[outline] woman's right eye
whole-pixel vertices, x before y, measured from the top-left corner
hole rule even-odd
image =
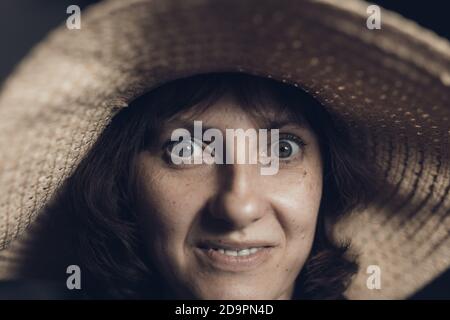
[[[170,162],[174,164],[186,164],[201,163],[202,156],[203,152],[203,144],[191,138],[192,139],[183,139],[180,141],[168,141],[165,145],[164,151]],[[198,159],[201,161],[194,161]]]

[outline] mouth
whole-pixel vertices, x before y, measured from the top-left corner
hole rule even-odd
[[[207,241],[201,243],[197,246],[195,251],[202,261],[215,269],[225,271],[238,272],[254,270],[269,260],[272,255],[275,245],[273,244],[260,242],[246,243],[242,242],[238,243],[234,242],[211,242]]]
[[[254,254],[260,250],[261,250],[268,247],[252,247],[241,249],[231,249],[216,247],[218,248],[203,248],[201,249],[209,250],[213,250],[220,254],[223,254],[229,256],[248,256]]]

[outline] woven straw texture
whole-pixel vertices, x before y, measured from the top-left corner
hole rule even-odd
[[[360,270],[346,294],[351,299],[405,298],[450,266],[450,119],[450,47],[447,41],[393,13],[382,10],[382,30],[368,30],[366,24],[368,4],[360,1],[323,0],[319,1],[213,0],[114,0],[101,3],[82,13],[82,30],[69,30],[62,25],[34,49],[4,85],[0,97],[0,248],[5,248],[0,256],[0,273],[4,278],[14,274],[14,257],[28,237],[24,232],[43,210],[54,193],[73,170],[112,117],[136,97],[169,80],[200,73],[218,71],[239,71],[273,78],[302,88],[316,97],[335,118],[349,127],[357,145],[374,163],[385,182],[383,199],[363,212],[353,212],[332,228],[338,239],[351,238],[353,251],[360,253]],[[377,264],[382,270],[381,290],[368,290],[366,267]],[[6,247],[20,235],[21,240]]]

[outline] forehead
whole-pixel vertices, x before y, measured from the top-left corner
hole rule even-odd
[[[225,126],[247,122],[251,122],[254,126],[262,128],[278,128],[289,125],[293,125],[303,127],[308,127],[306,121],[302,115],[300,106],[298,106],[298,110],[294,110],[288,106],[282,105],[273,100],[268,98],[260,101],[249,101],[243,102],[228,94],[208,104],[199,104],[187,109],[181,111],[171,117],[168,122],[188,125],[193,123],[196,120],[202,120],[205,124],[219,127],[225,124]]]

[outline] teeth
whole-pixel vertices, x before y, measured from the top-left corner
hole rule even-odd
[[[238,255],[238,251],[232,250],[225,250],[225,254],[228,255],[232,256],[236,256]]]
[[[241,250],[236,253],[240,256],[248,255],[250,254],[250,250],[248,249],[243,249],[245,250]]]
[[[247,256],[256,253],[260,248],[247,248],[239,250],[233,250],[218,248],[214,248],[212,249],[222,254],[224,254],[230,256]]]

